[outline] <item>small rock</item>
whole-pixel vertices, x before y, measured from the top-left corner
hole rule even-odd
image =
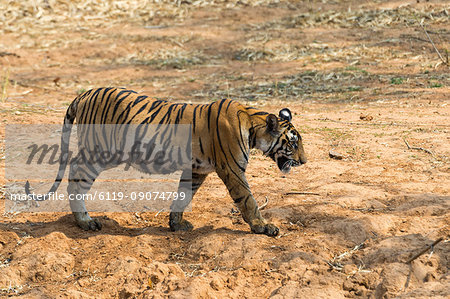
[[[329,151],[329,155],[331,159],[332,158],[337,160],[341,160],[345,157],[343,155],[339,153],[332,149],[332,150]]]

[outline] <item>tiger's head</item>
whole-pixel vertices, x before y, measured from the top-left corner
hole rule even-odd
[[[261,148],[266,156],[268,156],[276,162],[279,169],[284,173],[288,173],[292,167],[298,166],[307,162],[306,156],[303,147],[301,135],[299,133],[291,123],[292,118],[292,114],[290,110],[286,108],[279,111],[279,116],[272,114],[267,115],[266,120],[265,131],[262,135],[263,140]]]

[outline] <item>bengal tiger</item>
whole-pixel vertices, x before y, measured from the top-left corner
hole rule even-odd
[[[303,164],[307,161],[303,148],[301,136],[292,124],[292,112],[286,108],[280,110],[278,116],[250,107],[229,99],[218,100],[209,104],[195,104],[177,103],[151,98],[123,88],[113,88],[109,87],[89,90],[77,96],[69,106],[65,115],[61,140],[61,157],[67,156],[72,125],[76,118],[77,124],[136,124],[140,125],[155,124],[187,124],[191,127],[192,161],[192,177],[182,174],[179,185],[180,189],[183,182],[189,182],[193,196],[204,181],[208,174],[215,171],[227,187],[230,195],[253,233],[276,236],[280,230],[274,225],[269,223],[262,217],[245,176],[245,172],[249,161],[250,150],[256,148],[272,159],[283,173],[289,172],[291,167]],[[97,166],[93,169],[77,165],[76,160],[61,159],[57,176],[49,192],[55,192],[63,178],[66,167],[70,164],[69,182],[67,190],[69,194],[86,194],[102,170],[109,166]],[[71,200],[70,206],[78,226],[85,230],[100,230],[102,226],[98,219],[90,217],[83,201]],[[169,221],[170,231],[190,231],[194,226],[182,216],[186,204],[178,200],[176,209],[171,207]],[[104,144],[112,144],[109,136],[95,136]],[[27,195],[32,196],[28,181],[25,187]],[[148,173],[154,170],[145,169]],[[156,140],[154,142],[165,142]]]

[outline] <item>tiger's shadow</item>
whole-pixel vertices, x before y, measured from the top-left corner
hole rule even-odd
[[[0,223],[0,232],[13,232],[20,238],[27,237],[40,238],[55,232],[63,233],[67,237],[73,239],[86,239],[100,235],[123,236],[135,236],[144,235],[163,236],[177,238],[196,239],[199,235],[203,236],[217,233],[242,236],[251,234],[250,230],[231,229],[224,227],[215,228],[210,225],[199,227],[194,227],[193,231],[185,232],[181,231],[177,232],[170,231],[168,224],[165,226],[157,224],[149,224],[143,227],[125,227],[115,220],[107,216],[94,217],[100,220],[103,226],[101,230],[97,231],[84,231],[77,226],[71,214],[66,214],[53,221],[45,222],[36,222],[28,221],[24,223],[18,222]]]

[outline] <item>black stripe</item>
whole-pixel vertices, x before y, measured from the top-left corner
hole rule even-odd
[[[178,147],[178,164],[182,164],[182,156],[181,149],[182,148]]]
[[[148,97],[144,95],[140,95],[142,96],[139,96],[135,99],[133,103],[133,107],[140,103],[141,102]]]
[[[256,116],[265,115],[269,114],[269,113],[261,111],[262,112],[257,112],[250,115],[251,116]]]
[[[126,107],[122,110],[121,114],[118,116],[116,120],[114,120],[114,123],[118,124],[127,119],[130,113],[131,109],[132,102],[129,102]],[[124,100],[124,97],[123,99],[120,100]],[[123,121],[122,119],[123,117]]]
[[[114,115],[115,116],[118,109],[118,108],[122,102],[126,97],[126,96],[122,98],[119,99],[119,96],[125,91],[121,91],[120,93],[116,95],[116,104],[113,110],[111,117],[111,119],[114,119]],[[118,119],[121,117],[119,116],[117,119]],[[130,102],[129,106],[131,104]],[[122,111],[122,113],[121,116],[123,113]]]
[[[246,169],[240,165],[236,159],[235,158],[229,146],[228,147],[230,154],[230,155],[234,162],[239,168],[242,172],[245,172]]]
[[[201,138],[199,138],[199,142],[201,153],[204,154],[204,152],[202,144]]]
[[[160,105],[160,107],[154,112],[153,113],[150,117],[146,117],[148,118],[146,119],[150,121],[147,123],[152,123],[153,121],[165,105]]]
[[[180,120],[181,119],[185,109],[187,105],[188,104],[183,104],[181,108],[179,108],[174,124],[178,124]]]
[[[230,105],[233,101],[230,100],[227,106],[226,111],[227,113],[228,111],[228,110],[230,106]]]
[[[147,148],[145,158],[147,161],[150,158],[155,148],[155,140],[157,139],[159,132],[152,137],[147,144],[150,145],[145,148]]]
[[[104,93],[103,98],[106,100],[105,105],[106,108],[106,104],[107,105],[111,106],[112,105],[112,101],[109,101],[111,96],[114,92],[115,90],[112,88],[107,88]],[[105,123],[106,121],[106,119],[107,113],[105,113],[106,109],[104,109],[101,118],[101,123]],[[114,90],[106,97],[106,99],[105,98],[105,94],[110,90]],[[98,110],[100,105],[98,105],[96,113],[97,115]]]
[[[179,108],[175,119],[174,124],[178,124],[180,119],[181,111],[181,107],[180,110]]]
[[[223,99],[219,105],[219,106],[217,114],[216,123],[216,133],[218,141],[220,148],[223,153],[227,164],[229,165],[227,155],[224,150],[222,144],[220,137],[219,126],[219,121],[220,113],[224,102]],[[248,184],[242,179],[241,175],[237,174],[233,169],[234,168],[230,167],[229,168],[234,175],[239,179],[240,183],[248,189]],[[238,164],[240,169],[242,170],[242,167]],[[216,158],[215,161],[217,162]],[[215,149],[214,152],[215,154]]]
[[[242,128],[241,123],[240,114],[244,112],[240,111],[237,113],[238,125],[241,142],[238,142],[239,147],[244,156],[244,159],[248,162],[249,157],[248,156],[248,151],[244,148],[241,146],[246,144],[245,143],[242,133],[242,130],[239,128]]]
[[[249,144],[250,148],[254,148],[256,145],[256,140],[255,131],[253,127],[252,126],[249,130]]]
[[[101,89],[100,88],[96,90],[95,91],[88,100],[87,110],[86,108],[83,112],[86,113],[84,118],[83,119],[84,123],[91,123],[90,120],[92,118],[92,109],[93,105],[95,105],[96,100]],[[87,121],[87,117],[90,116],[89,119],[89,121]],[[92,104],[92,108],[91,106]],[[89,114],[90,112],[91,114]]]
[[[104,96],[105,94],[105,90],[106,89],[102,88],[102,92],[103,92],[100,99],[98,101],[98,95],[99,97],[100,93],[97,93],[95,96],[95,98],[92,107],[92,111],[90,108],[89,111],[91,112],[90,117],[88,124],[92,124],[95,123],[95,119],[97,111],[98,110],[99,106],[103,106],[101,104],[101,100]],[[95,113],[93,108],[95,104],[97,106],[97,110],[96,109]]]
[[[162,124],[166,124],[170,122],[170,118],[172,113],[173,108],[177,106],[177,104],[171,104],[167,109],[167,111],[163,117],[161,119],[157,127],[157,131],[161,126]]]
[[[192,128],[189,128],[189,135],[188,135],[189,137],[187,141],[186,148],[186,150],[189,150],[188,155],[192,157],[192,134],[190,129]]]
[[[137,116],[145,109],[148,104],[149,103],[145,103],[135,114],[131,117],[127,123],[127,124],[131,124],[134,118]]]
[[[209,104],[208,111],[208,130],[210,130],[211,112],[212,112],[211,109],[212,111],[212,106],[214,103],[211,104]]]
[[[193,114],[193,133],[195,133],[196,121],[196,112],[199,107],[200,106],[196,106],[194,109]]]
[[[167,125],[166,127],[165,125],[165,128],[162,134],[161,135],[160,141],[161,143],[164,138],[168,130],[171,129],[171,126]],[[170,133],[168,139],[170,139],[172,134],[172,130],[170,130]]]

